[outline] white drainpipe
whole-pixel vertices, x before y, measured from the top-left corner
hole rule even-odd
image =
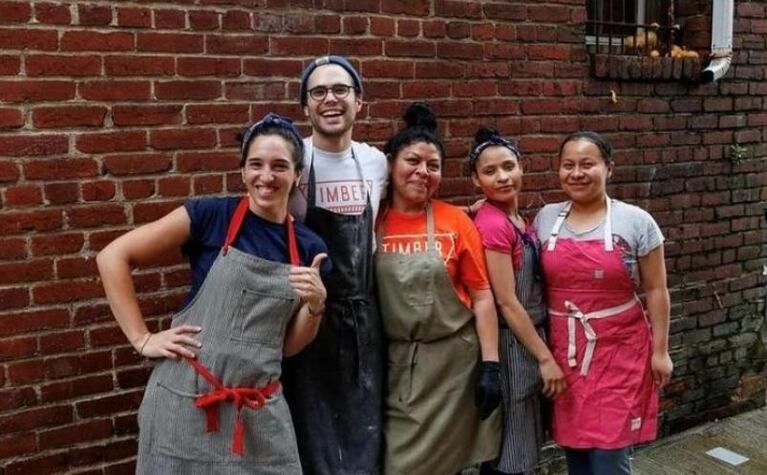
[[[726,74],[732,61],[733,49],[732,51],[733,33],[734,11],[734,0],[713,0],[711,60],[709,64],[702,72],[701,81],[705,83],[718,80]]]

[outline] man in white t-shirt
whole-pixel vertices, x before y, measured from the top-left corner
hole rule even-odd
[[[313,163],[317,187],[316,205],[340,214],[356,215],[361,213],[365,207],[366,193],[370,193],[374,220],[388,180],[388,169],[384,154],[375,147],[352,140],[353,127],[356,116],[362,106],[362,79],[345,58],[338,56],[316,58],[307,69],[301,83],[301,103],[305,115],[312,126],[312,135],[305,139],[305,169],[299,184],[299,191],[291,199],[291,214],[302,220],[306,212],[310,168]],[[359,161],[364,179],[360,176],[351,151]],[[331,90],[332,86],[343,86],[338,88],[344,97],[340,98]],[[320,100],[315,99],[310,90],[318,97],[323,96]],[[318,66],[312,66],[318,62],[323,63]]]
[[[373,229],[379,203],[387,183],[388,171],[385,156],[376,148],[352,140],[353,123],[362,106],[363,85],[360,75],[346,58],[332,55],[313,59],[302,74],[300,88],[300,102],[312,128],[312,135],[305,139],[305,165],[298,191],[291,200],[291,212],[325,241],[333,269],[323,277],[328,293],[324,315],[315,340],[299,355],[285,360],[284,371],[285,391],[295,426],[303,471],[308,474],[346,475],[375,474],[380,472],[381,431],[384,355],[383,332],[374,294],[372,254],[375,246]]]

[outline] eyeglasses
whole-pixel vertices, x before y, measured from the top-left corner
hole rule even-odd
[[[336,84],[331,86],[318,86],[308,90],[309,97],[316,101],[320,101],[324,100],[330,91],[337,99],[345,99],[353,88],[355,87],[343,84]]]

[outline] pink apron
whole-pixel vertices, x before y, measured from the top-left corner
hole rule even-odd
[[[604,239],[580,241],[556,238],[570,210],[569,202],[557,218],[541,257],[550,316],[550,344],[555,359],[565,374],[568,390],[554,399],[552,428],[554,440],[563,447],[584,449],[588,448],[615,449],[653,440],[657,429],[658,397],[651,373],[652,340],[650,326],[641,303],[635,294],[633,281],[623,261],[620,249],[613,249],[610,201],[608,197]]]

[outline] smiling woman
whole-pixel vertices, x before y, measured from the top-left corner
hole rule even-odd
[[[149,380],[139,414],[139,444],[137,473],[301,473],[294,430],[280,382],[282,356],[297,353],[315,338],[327,294],[318,272],[327,248],[317,236],[287,214],[288,198],[300,176],[303,142],[289,120],[270,113],[243,133],[240,165],[247,196],[193,199],[159,220],[136,229],[111,242],[97,257],[98,267],[113,314],[136,351],[146,357],[160,359]],[[192,272],[192,287],[185,307],[173,317],[170,329],[151,333],[141,313],[131,277],[132,265],[148,265],[181,247],[189,258]]]
[[[241,168],[242,178],[247,190],[249,198],[249,207],[253,212],[274,222],[283,222],[287,214],[287,205],[289,193],[296,185],[299,178],[299,174],[296,169],[298,164],[293,162],[291,150],[295,145],[287,147],[284,139],[277,135],[262,135],[255,138],[248,147],[247,157],[244,164]]]
[[[656,435],[658,408],[658,390],[668,382],[673,366],[668,352],[669,306],[662,232],[646,210],[607,197],[606,185],[613,169],[611,145],[601,135],[591,132],[578,132],[566,137],[560,149],[559,179],[570,201],[545,206],[536,217],[535,226],[543,243],[541,257],[550,322],[550,345],[555,360],[565,373],[567,390],[554,400],[552,431],[554,440],[566,449],[569,474],[592,473],[630,474],[629,452],[632,445],[653,440]],[[635,292],[640,289],[646,294],[647,313]]]
[[[500,351],[504,412],[504,428],[499,457],[494,463],[483,466],[482,474],[520,474],[532,471],[538,462],[538,452],[545,439],[544,434],[541,393],[546,396],[553,397],[565,390],[564,376],[545,343],[546,314],[543,299],[543,288],[538,259],[540,244],[534,228],[519,213],[519,200],[523,179],[522,156],[516,145],[491,127],[480,127],[475,136],[475,141],[469,157],[469,166],[473,183],[482,189],[487,200],[476,214],[475,221],[484,245],[489,276],[498,310],[502,317],[500,332]]]
[[[498,450],[500,431],[498,404],[500,400],[497,321],[479,236],[471,221],[463,211],[433,197],[440,183],[444,147],[436,131],[436,118],[427,104],[415,103],[405,113],[406,128],[390,139],[385,148],[391,169],[389,202],[377,226],[378,250],[374,259],[383,324],[388,341],[388,375],[384,419],[384,474],[452,474],[472,464],[494,458]]]

